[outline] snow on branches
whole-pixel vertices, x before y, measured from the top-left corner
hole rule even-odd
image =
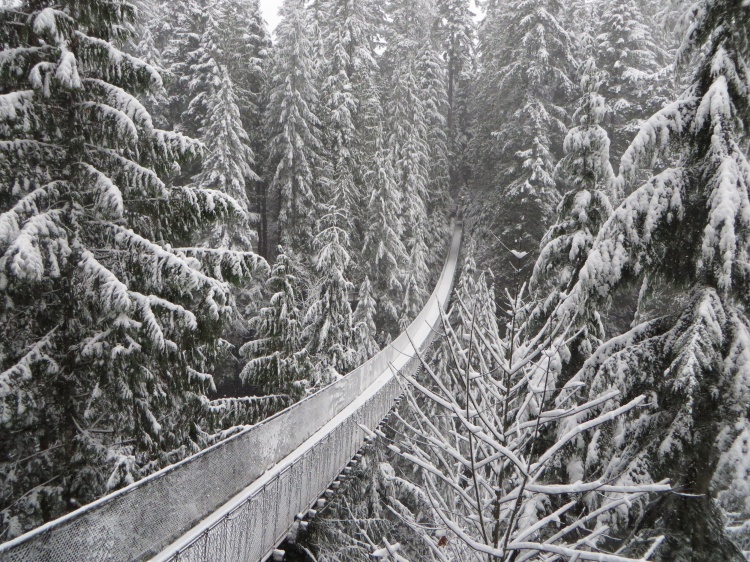
[[[621,159],[619,186],[634,182],[643,168],[653,168],[668,157],[673,166],[654,170],[650,179],[632,192],[602,226],[573,287],[552,315],[549,326],[558,329],[640,283],[639,311],[629,332],[616,336],[596,350],[573,380],[590,388],[589,399],[616,388],[622,396],[608,403],[609,410],[644,392],[649,396],[649,406],[624,415],[613,432],[595,431],[589,442],[580,442],[577,457],[587,473],[622,474],[622,482],[654,482],[667,475],[691,495],[672,499],[665,505],[695,513],[682,524],[670,518],[652,522],[650,532],[664,533],[670,549],[682,548],[685,536],[705,535],[707,556],[741,559],[729,536],[747,545],[744,528],[750,513],[737,499],[746,486],[747,460],[741,445],[748,418],[747,407],[736,407],[747,400],[746,350],[748,287],[748,248],[750,244],[750,169],[745,148],[749,123],[747,108],[749,7],[727,0],[704,0],[693,8],[694,19],[679,54],[683,64],[689,56],[694,70],[684,94],[646,120]],[[712,498],[716,498],[730,526],[722,533],[722,515],[717,512]]]
[[[138,95],[162,85],[156,69],[115,47],[131,33],[135,8],[124,1],[28,2],[13,10],[0,8],[4,23],[10,23],[0,56],[0,375],[0,423],[3,432],[13,436],[0,445],[0,473],[13,475],[0,481],[0,536],[13,536],[201,448],[207,443],[194,426],[208,410],[205,395],[214,385],[207,373],[222,347],[218,335],[233,313],[233,298],[228,281],[248,280],[268,268],[255,254],[212,253],[209,249],[173,249],[169,241],[189,242],[194,229],[244,211],[230,195],[216,191],[172,187],[170,179],[180,165],[193,161],[205,151],[202,144],[179,133],[157,130]]]
[[[454,328],[450,317],[443,316],[443,341],[449,360],[439,368],[421,356],[425,376],[418,378],[403,373],[408,408],[398,414],[402,430],[399,444],[390,447],[420,469],[418,483],[425,490],[445,529],[476,552],[478,558],[528,560],[542,554],[585,560],[625,561],[635,558],[612,552],[611,535],[623,537],[620,529],[609,524],[610,515],[627,509],[631,502],[670,489],[666,483],[614,482],[616,475],[588,476],[569,466],[571,484],[565,482],[564,464],[570,448],[585,435],[613,426],[621,417],[637,410],[645,402],[645,396],[630,397],[616,408],[602,407],[620,394],[617,390],[576,403],[582,385],[571,384],[559,389],[560,357],[567,339],[564,333],[550,339],[525,340],[521,325],[523,314],[517,298],[508,303],[508,322],[512,325],[507,338],[501,339],[485,318],[493,304],[486,289],[468,295],[461,290],[452,315],[458,325]],[[641,546],[640,560],[650,557],[650,543]],[[482,276],[477,283],[486,284]]]

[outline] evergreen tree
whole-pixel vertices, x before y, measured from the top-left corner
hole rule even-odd
[[[261,164],[267,157],[266,142],[262,128],[263,115],[265,111],[266,61],[270,47],[270,39],[256,1],[229,0],[218,3],[207,3],[203,0],[177,0],[161,4],[162,21],[170,20],[169,25],[150,24],[158,29],[159,43],[164,43],[162,58],[169,71],[168,96],[170,101],[166,117],[178,128],[193,135],[212,135],[204,142],[215,151],[215,157],[203,167],[201,181],[226,175],[229,165],[226,161],[216,169],[208,169],[220,162],[227,149],[216,147],[213,143],[219,133],[216,124],[219,118],[232,125],[227,137],[240,137],[245,148],[235,147],[236,166],[233,181],[238,180],[237,171],[243,169],[243,195],[239,199],[246,205],[248,216],[258,227],[257,235],[251,232],[248,237],[262,253],[267,253],[266,236],[267,224],[266,185],[260,178]],[[202,172],[194,168],[183,180]],[[226,100],[230,89],[233,100],[230,105]],[[217,111],[227,112],[224,118],[217,117]]]
[[[403,289],[403,300],[400,308],[399,327],[404,330],[416,317],[429,296],[429,291],[426,287],[426,281],[429,276],[429,270],[427,262],[428,251],[423,228],[418,228],[409,242],[411,249],[409,256],[409,266],[406,270],[404,279],[402,283]]]
[[[412,266],[405,273],[407,277],[401,282],[405,296],[399,309],[399,325],[408,324],[419,309],[426,294],[428,249],[425,241],[429,227],[429,203],[432,199],[430,192],[431,149],[430,144],[430,119],[418,68],[422,42],[427,40],[424,6],[406,1],[393,4],[390,15],[394,22],[389,48],[384,55],[391,73],[389,85],[390,95],[387,101],[389,109],[388,144],[391,148],[396,181],[401,198],[403,232],[400,236],[404,242]]]
[[[449,110],[445,76],[440,55],[433,47],[430,40],[423,45],[419,55],[416,69],[419,78],[427,132],[426,143],[429,148],[428,190],[427,211],[428,218],[426,237],[434,240],[441,239],[446,231],[444,208],[446,209],[450,186],[449,155],[446,132],[447,124],[445,116]],[[430,266],[439,266],[442,256],[433,251],[427,253],[427,260]],[[429,284],[429,278],[425,278],[425,283]]]
[[[367,451],[348,476],[333,498],[310,524],[309,532],[299,538],[315,555],[317,560],[331,562],[359,562],[370,559],[400,562],[407,560],[471,560],[471,553],[458,540],[447,544],[441,539],[439,515],[432,509],[429,498],[422,489],[404,478],[400,467],[392,465],[395,455],[386,446],[387,440],[379,438]]]
[[[269,75],[269,60],[272,48],[271,36],[260,10],[259,0],[222,0],[222,31],[221,42],[225,56],[222,64],[226,66],[235,92],[243,126],[249,137],[248,144],[256,162],[252,165],[257,176],[246,182],[251,212],[258,214],[258,252],[265,256],[270,254],[268,243],[268,185],[263,167],[268,158],[268,142],[263,124],[267,104]]]
[[[571,77],[576,66],[572,39],[559,20],[562,5],[560,0],[515,0],[490,5],[481,31],[480,44],[483,72],[478,82],[477,131],[474,146],[476,187],[481,196],[481,208],[477,211],[482,221],[506,247],[529,251],[535,250],[552,218],[560,196],[555,186],[553,175],[562,138],[567,129],[567,100],[574,87]]]
[[[555,177],[559,190],[565,194],[559,205],[557,222],[552,226],[543,239],[540,255],[535,264],[530,281],[530,289],[537,302],[531,314],[532,324],[539,328],[578,280],[578,273],[585,262],[600,228],[612,213],[612,200],[615,178],[609,159],[609,138],[601,125],[607,110],[604,98],[598,93],[601,83],[601,76],[593,59],[589,59],[584,65],[581,87],[583,91],[576,116],[580,124],[569,131],[564,142],[565,155],[556,166]],[[602,335],[598,329],[594,329],[590,339],[586,338],[588,353]]]
[[[428,144],[428,128],[426,112],[421,96],[415,68],[417,63],[414,56],[405,51],[403,57],[399,57],[391,79],[392,93],[388,104],[390,108],[389,138],[388,143],[394,152],[394,166],[398,188],[402,195],[404,230],[407,237],[412,237],[422,229],[426,228],[427,218],[427,202],[429,198],[429,188],[430,148]],[[413,248],[413,244],[408,247]]]
[[[285,0],[280,11],[283,18],[276,31],[277,46],[273,56],[270,90],[266,119],[267,136],[270,140],[268,173],[271,179],[269,188],[273,197],[278,198],[278,234],[284,245],[290,249],[303,252],[309,249],[309,244],[314,235],[316,209],[321,197],[321,180],[317,173],[323,146],[321,141],[320,120],[313,112],[318,102],[319,96],[316,87],[316,71],[313,47],[308,27],[311,19],[302,0]]]
[[[358,354],[358,358],[357,363],[362,363],[376,354],[381,349],[376,340],[377,332],[377,328],[375,320],[376,312],[376,303],[372,294],[372,287],[369,279],[366,275],[359,288],[358,295],[358,303],[353,315],[353,322],[354,337]]]
[[[165,109],[166,119],[175,129],[198,138],[207,110],[204,97],[208,91],[215,75],[215,59],[211,57],[210,53],[219,51],[216,43],[219,23],[216,18],[218,14],[216,6],[207,7],[205,0],[177,0],[173,2],[166,2],[162,5],[165,15],[164,25],[156,28],[157,43],[163,43],[162,58],[164,62],[168,105]],[[192,169],[180,179],[186,181],[199,170]]]
[[[403,285],[409,296],[400,308],[400,324],[407,323],[413,318],[412,314],[421,308],[427,293],[426,288],[429,284],[429,266],[433,265],[437,255],[426,242],[444,235],[444,208],[449,181],[445,117],[447,110],[447,93],[444,73],[438,52],[433,45],[431,30],[436,18],[433,4],[400,0],[388,4],[390,20],[394,23],[390,26],[386,52],[383,56],[383,66],[388,75],[389,95],[386,102],[389,112],[387,142],[393,153],[393,165],[401,198],[403,232],[402,236],[413,266],[408,273]]]
[[[313,242],[316,252],[314,265],[318,280],[312,291],[311,302],[305,316],[304,336],[306,340],[306,348],[311,356],[315,357],[317,363],[314,372],[315,379],[310,381],[313,388],[326,385],[349,372],[355,365],[356,351],[354,350],[352,312],[349,300],[349,293],[355,288],[347,278],[347,271],[351,261],[349,253],[349,239],[347,231],[341,225],[347,223],[342,212],[331,206],[330,212],[323,216],[320,222],[320,229]]]
[[[135,28],[136,33],[132,40],[133,44],[132,49],[136,56],[155,69],[164,79],[165,73],[165,62],[163,54],[163,45],[159,44],[159,31],[167,25],[166,18],[169,14],[150,2],[139,2],[136,6],[138,10]],[[166,94],[166,89],[162,87],[153,91],[140,92],[138,97],[152,116],[155,124],[161,128],[169,126],[163,114],[168,104]]]
[[[471,82],[474,78],[475,66],[475,57],[474,50],[475,32],[474,15],[467,0],[438,0],[437,5],[438,16],[436,34],[443,53],[446,67],[447,122],[446,123],[448,150],[450,157],[450,190],[455,194],[465,185],[468,178],[467,151],[469,140]]]
[[[706,0],[701,3],[679,53],[682,62],[694,61],[690,87],[676,100],[647,120],[622,158],[621,171],[627,181],[670,149],[676,156],[676,165],[657,173],[623,201],[603,227],[579,275],[579,280],[561,309],[561,316],[579,314],[633,283],[648,281],[641,293],[640,321],[632,330],[600,346],[576,377],[589,383],[591,397],[616,388],[620,397],[605,404],[608,411],[638,393],[652,393],[652,407],[633,412],[613,432],[597,432],[588,443],[581,443],[578,452],[587,473],[624,474],[619,481],[655,481],[667,476],[688,495],[671,496],[647,508],[640,527],[644,533],[665,534],[666,540],[656,554],[656,560],[707,559],[742,560],[740,552],[720,530],[722,522],[713,504],[714,500],[734,518],[733,532],[742,534],[740,521],[749,519],[745,501],[748,455],[743,453],[748,433],[748,347],[750,327],[744,311],[748,297],[747,253],[750,241],[750,170],[746,150],[748,124],[748,73],[750,20],[748,5],[732,0]],[[626,532],[627,514],[637,512],[636,507],[609,524]],[[672,299],[648,299],[660,290],[670,290]]]
[[[325,143],[331,167],[331,177],[337,205],[348,214],[352,222],[354,235],[362,230],[365,218],[363,205],[367,204],[364,191],[365,177],[363,172],[373,164],[374,136],[377,132],[374,126],[380,115],[377,85],[379,74],[375,51],[376,30],[372,2],[368,0],[325,0],[319,14],[325,14],[325,20],[318,22],[323,38],[325,49],[325,63],[322,68],[323,82],[321,90],[322,102],[325,107]],[[361,240],[353,238],[353,247],[361,248]]]
[[[206,392],[214,385],[208,371],[222,346],[219,336],[233,309],[228,280],[246,277],[263,265],[255,255],[224,252],[212,256],[175,249],[169,243],[182,244],[207,221],[241,213],[238,203],[220,191],[168,185],[166,177],[201,152],[200,144],[180,134],[156,129],[136,93],[161,88],[161,79],[155,69],[115,47],[131,37],[134,9],[126,2],[65,1],[38,1],[0,10],[0,43],[5,48],[0,66],[0,360],[0,421],[4,437],[0,444],[0,533],[9,538],[198,450],[207,442],[199,421],[207,412]]]
[[[222,66],[213,65],[214,72],[218,73],[206,96],[207,113],[204,125],[201,130],[202,138],[208,150],[208,156],[204,161],[202,171],[195,177],[195,181],[203,187],[220,190],[238,202],[244,216],[234,224],[228,223],[222,225],[219,231],[214,234],[211,246],[230,249],[251,250],[258,234],[251,230],[250,221],[257,222],[257,215],[251,214],[246,182],[260,181],[251,167],[254,161],[247,134],[243,127],[232,82],[226,68]]]
[[[219,4],[214,4],[204,7],[199,4],[195,7],[199,20],[194,23],[198,26],[199,33],[197,40],[192,44],[193,48],[186,54],[186,58],[183,64],[179,66],[181,86],[185,88],[189,95],[189,101],[181,117],[181,124],[183,129],[190,134],[198,136],[208,123],[208,116],[210,109],[210,99],[213,93],[218,90],[221,79],[220,65],[225,56],[220,40],[221,27],[222,23]]]
[[[610,104],[611,110],[607,120],[604,124],[613,140],[612,149],[613,162],[621,157],[643,120],[669,100],[669,92],[665,85],[666,79],[662,71],[665,54],[654,41],[635,0],[608,0],[605,4],[600,19],[599,33],[595,40],[598,66],[607,73],[602,92]]]
[[[228,42],[227,29],[229,19],[225,3],[210,3],[198,14],[200,18],[196,23],[202,25],[202,31],[193,50],[187,53],[184,65],[178,67],[183,73],[180,78],[191,98],[181,117],[182,126],[189,130],[196,128],[208,151],[200,170],[190,180],[205,188],[218,190],[230,196],[238,203],[241,214],[237,219],[225,222],[209,231],[203,232],[203,239],[200,245],[216,249],[250,251],[258,245],[258,236],[253,226],[259,222],[258,214],[252,213],[248,187],[259,178],[253,169],[255,162],[248,135],[245,131],[239,106],[241,102],[236,92],[232,77],[223,62],[228,60],[235,47]],[[235,319],[225,336],[233,345],[246,340],[245,317],[255,313],[259,286],[235,291],[236,308]],[[221,383],[235,376],[237,366],[232,359],[218,366],[215,374]]]
[[[224,0],[219,4],[220,10],[221,32],[219,37],[223,58],[220,62],[226,67],[238,96],[242,100],[239,106],[245,130],[253,133],[252,140],[254,144],[250,147],[257,153],[261,153],[263,149],[262,137],[258,135],[263,123],[263,111],[265,107],[264,91],[268,77],[268,59],[272,46],[270,34],[260,11],[259,0]]]
[[[431,42],[427,42],[420,51],[416,68],[419,79],[427,126],[427,143],[430,149],[430,168],[429,172],[430,182],[430,203],[433,208],[439,208],[440,204],[444,202],[449,186],[448,158],[449,160],[446,132],[446,115],[449,109],[446,85],[446,78],[439,53],[432,47]]]
[[[596,35],[597,18],[601,8],[601,2],[589,2],[586,0],[567,0],[562,7],[562,19],[567,30],[574,35],[579,48],[585,51],[587,47],[591,45]],[[587,56],[593,54],[589,52]]]
[[[392,155],[382,143],[382,133],[379,137],[377,155],[374,170],[370,171],[368,178],[368,186],[371,194],[367,208],[369,224],[364,237],[363,250],[363,261],[372,268],[373,293],[378,307],[378,325],[387,331],[394,328],[399,315],[399,307],[403,294],[403,281],[407,258],[407,251],[401,239],[403,231],[401,218],[402,214],[401,195],[398,188],[392,163]]]
[[[249,328],[257,337],[241,347],[240,354],[248,360],[241,373],[242,381],[257,388],[264,395],[284,393],[295,398],[301,398],[304,389],[299,382],[307,379],[311,366],[303,343],[302,334],[303,322],[302,297],[304,281],[300,265],[295,257],[280,247],[270,275],[266,283],[266,288],[271,295],[269,306],[262,308],[258,315],[249,320]]]

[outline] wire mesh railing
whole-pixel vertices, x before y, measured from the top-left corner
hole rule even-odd
[[[193,533],[179,546],[168,550],[154,560],[187,562],[261,560],[268,556],[287,534],[296,514],[307,512],[362,445],[363,433],[359,423],[373,429],[390,409],[395,399],[400,393],[399,382],[392,376],[387,384],[343,423],[336,425],[331,432],[277,473],[269,480],[251,492],[243,502],[226,511],[221,518],[197,532]],[[410,360],[408,368],[415,368],[415,362]]]
[[[418,364],[411,342],[421,350],[428,348],[434,336],[433,328],[440,320],[440,309],[450,299],[460,246],[462,225],[457,222],[442,273],[428,302],[411,325],[384,350],[332,385],[252,427],[193,456],[0,546],[0,561],[15,562],[38,560],[59,562],[135,560],[196,560],[204,561],[257,560],[265,558],[285,536],[297,513],[306,511],[353,456],[365,438],[359,423],[372,430],[389,411],[400,391],[392,371],[416,370]]]

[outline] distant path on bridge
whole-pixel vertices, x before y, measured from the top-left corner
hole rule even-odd
[[[411,342],[422,352],[430,345],[440,321],[440,308],[446,308],[452,292],[462,238],[462,222],[455,222],[449,252],[435,289],[417,318],[389,346],[336,382],[271,417],[203,451],[0,546],[0,562],[63,562],[135,560],[216,562],[265,560],[288,533],[296,514],[310,509],[364,443],[365,433],[360,424],[372,430],[387,415],[401,391],[394,372],[415,371],[419,365]]]

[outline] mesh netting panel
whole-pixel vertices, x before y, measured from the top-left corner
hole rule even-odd
[[[451,293],[462,233],[458,225],[454,233],[453,242],[440,279],[428,303],[409,328],[380,353],[332,385],[270,418],[198,454],[25,535],[0,545],[0,562],[24,562],[32,560],[59,562],[141,560],[156,555],[229,501],[289,455],[357,399],[383,374],[390,372],[392,364],[399,363],[400,370],[416,371],[418,361],[413,358],[404,363],[404,356],[413,354],[410,340],[424,351],[435,336],[431,328],[439,322],[439,308],[446,305]],[[361,446],[364,436],[360,423],[372,429],[388,413],[400,391],[398,380],[393,377],[330,431],[326,436],[248,497],[181,548],[171,559],[183,561],[201,561],[258,560],[266,556],[285,536],[296,514],[310,507]]]
[[[320,495],[337,476],[361,446],[364,436],[360,423],[372,429],[387,415],[402,390],[395,376],[377,393],[344,421],[335,427],[329,435],[309,450],[290,467],[279,474],[269,484],[247,499],[240,509],[262,514],[263,522],[253,521],[253,525],[266,531],[260,542],[266,546],[260,550],[258,536],[239,525],[230,517],[221,520],[211,531],[212,540],[215,535],[221,536],[220,542],[228,546],[215,551],[205,548],[205,540],[203,536],[174,555],[171,560],[256,560],[268,555],[275,545],[283,540],[297,513],[304,512],[315,503]],[[411,360],[401,371],[414,372],[418,366],[417,360]],[[275,534],[270,534],[271,528],[275,529]]]

